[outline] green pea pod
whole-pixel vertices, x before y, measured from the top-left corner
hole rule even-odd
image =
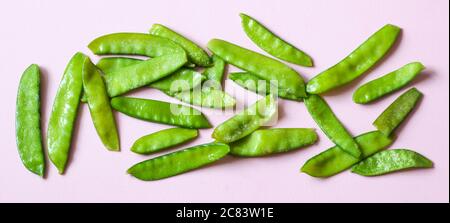
[[[318,125],[331,141],[333,141],[337,145],[344,151],[357,158],[360,157],[361,153],[360,149],[350,133],[346,129],[335,115],[324,99],[323,99],[318,95],[310,95],[304,102],[306,106],[308,111]]]
[[[228,63],[252,73],[262,79],[276,81],[278,85],[278,95],[294,100],[299,100],[302,98],[306,97],[305,85],[301,76],[294,70],[288,66],[278,61],[255,52],[230,43],[223,40],[215,39],[208,42],[208,48],[215,54]]]
[[[422,93],[415,88],[412,88],[400,96],[390,105],[385,109],[382,113],[372,124],[381,132],[388,136],[405,120],[408,115],[414,108],[422,96]]]
[[[352,167],[352,172],[364,176],[376,176],[394,172],[407,169],[416,168],[429,168],[433,167],[433,162],[419,153],[406,149],[394,149],[380,152],[364,160]]]
[[[243,28],[248,37],[258,46],[265,51],[275,57],[285,61],[293,63],[298,65],[310,67],[313,66],[312,59],[305,53],[294,46],[285,41],[273,33],[268,29],[256,20],[246,14],[240,13]]]
[[[220,142],[226,143],[230,143],[238,140],[250,134],[256,130],[260,127],[272,120],[277,114],[277,100],[271,95],[269,95],[264,98],[258,101],[240,113],[234,116],[221,124],[215,128],[212,137]]]
[[[215,55],[212,55],[211,59],[212,57],[213,66],[207,68],[203,71],[203,75],[206,76],[207,80],[210,80],[215,81],[219,83],[222,83],[223,76],[225,71],[225,66],[226,64],[224,60],[223,60],[219,57]]]
[[[244,88],[251,91],[259,94],[264,95],[270,94],[271,90],[274,86],[271,85],[269,81],[265,80],[262,79],[250,73],[246,72],[236,72],[229,75],[229,79],[233,80],[235,83]]]
[[[237,156],[253,157],[260,156],[264,156],[273,154],[286,152],[306,146],[314,144],[317,140],[317,135],[314,129],[300,128],[278,128],[276,129],[272,129],[258,130],[246,137],[237,141],[230,143],[230,154]]]
[[[320,94],[344,85],[359,77],[377,63],[389,50],[394,44],[400,31],[400,28],[389,24],[383,27],[374,34],[349,55],[345,58],[335,65],[316,76],[307,83],[307,92],[311,94]]]
[[[425,67],[421,63],[417,62],[413,62],[406,65],[401,68],[379,78],[371,81],[361,86],[354,92],[353,96],[353,100],[355,103],[364,104],[371,102],[397,90],[405,86],[415,78]]]
[[[335,146],[311,158],[305,163],[301,169],[301,171],[306,173],[311,176],[316,177],[329,177],[339,173],[351,167],[365,158],[370,156],[375,153],[384,149],[392,143],[392,139],[386,136],[382,133],[378,131],[373,131],[357,136],[355,139],[361,149],[362,154],[360,158],[356,158],[353,156],[343,151],[339,146]]]
[[[97,133],[105,147],[109,150],[114,151],[118,151],[120,148],[118,131],[117,131],[115,119],[110,104],[110,102],[103,79],[99,70],[91,61],[88,57],[85,57],[82,70],[82,77],[84,89],[93,123],[96,129]]]
[[[21,77],[18,89],[16,103],[16,141],[19,154],[23,164],[28,170],[40,176],[44,176],[45,168],[45,161],[42,143],[40,111],[40,73],[39,66],[35,64],[31,64],[24,72]]]
[[[135,142],[131,148],[131,152],[132,151],[139,154],[149,154],[181,144],[196,138],[198,135],[198,130],[194,129],[176,128],[170,128],[147,135],[140,138]]]
[[[235,106],[236,102],[235,98],[220,90],[210,89],[198,89],[200,90],[186,91],[174,93],[167,91],[164,93],[186,103],[203,107],[214,108],[218,109],[225,108],[230,108]]]
[[[212,143],[200,145],[179,151],[158,157],[141,162],[129,168],[127,172],[140,180],[149,181],[162,179],[181,174],[214,162],[226,156],[229,152],[229,145],[218,143]]]
[[[116,97],[111,100],[111,106],[116,110],[132,117],[147,121],[172,125],[188,128],[210,128],[211,126],[205,116],[199,111],[191,107],[154,100],[125,97]]]
[[[211,66],[211,61],[208,55],[205,50],[204,50],[199,46],[190,40],[174,31],[160,24],[154,24],[150,30],[150,34],[162,37],[169,39],[178,44],[185,50],[188,56],[189,61],[190,61],[197,65],[202,66]]]
[[[124,57],[104,57],[106,58],[102,58],[97,62],[96,66],[105,74],[108,74],[116,71],[129,66],[136,65],[144,61],[144,60],[132,58]]]
[[[85,56],[81,53],[77,53],[72,58],[67,66],[55,97],[48,125],[47,140],[47,145],[49,158],[57,168],[60,174],[63,174],[67,163],[71,143],[74,124],[77,116],[81,93],[83,88],[82,77],[82,69]]]

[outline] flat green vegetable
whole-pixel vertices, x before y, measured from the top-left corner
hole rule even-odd
[[[413,62],[406,65],[401,68],[383,76],[377,79],[371,81],[361,86],[354,92],[353,96],[353,100],[355,103],[364,104],[371,102],[397,90],[405,86],[413,80],[425,67],[421,63],[417,62]]]
[[[422,96],[422,93],[415,88],[412,88],[404,93],[400,96],[390,105],[385,109],[382,113],[372,124],[381,132],[388,136],[405,120],[408,115],[414,108]]]
[[[144,136],[140,138],[135,142],[131,148],[131,152],[132,151],[139,154],[149,154],[179,145],[188,141],[195,139],[198,135],[198,130],[194,129],[176,128],[171,128],[163,130]]]
[[[213,108],[218,109],[235,107],[236,103],[236,99],[231,96],[225,92],[220,90],[212,89],[206,89],[195,89],[192,91],[186,91],[174,93],[167,91],[164,93],[186,103],[203,107]]]
[[[260,78],[248,72],[236,72],[229,75],[229,79],[233,80],[235,83],[244,88],[251,91],[262,95],[266,95],[271,93],[271,89],[276,89],[276,87],[270,84],[270,82],[266,80]]]
[[[273,33],[268,29],[256,20],[246,14],[240,13],[243,28],[248,37],[258,46],[265,51],[273,56],[285,61],[300,65],[309,67],[313,66],[312,59],[305,53],[294,46],[285,41]]]
[[[111,100],[111,106],[116,110],[132,117],[147,121],[172,125],[188,128],[210,128],[211,126],[205,116],[199,111],[191,107],[154,100],[125,97],[117,97],[112,99]]]
[[[354,173],[365,176],[376,176],[394,172],[407,169],[416,168],[429,168],[433,167],[433,162],[419,153],[406,149],[394,149],[380,152],[368,158],[353,166],[352,171]]]
[[[172,153],[152,159],[147,160],[137,164],[128,169],[128,173],[139,179],[147,181],[157,180],[166,178],[190,171],[214,162],[226,156],[229,152],[229,145],[218,143],[210,143],[197,146]]]
[[[360,158],[356,158],[353,156],[345,152],[337,146],[332,147],[329,149],[311,158],[305,163],[301,169],[301,171],[306,173],[311,176],[316,177],[329,177],[339,173],[351,167],[355,164],[359,162],[363,159],[370,156],[375,153],[384,149],[392,143],[392,139],[386,136],[382,133],[378,131],[373,131],[357,136],[355,139],[361,149],[362,154]]]
[[[358,145],[351,135],[345,128],[333,112],[326,102],[318,95],[311,95],[303,101],[306,106],[308,111],[318,125],[331,141],[337,145],[344,151],[348,153],[356,158],[360,157],[361,153],[360,149]]]
[[[207,80],[215,81],[219,83],[219,86],[222,82],[223,76],[224,74],[226,62],[219,57],[215,55],[212,55],[212,60],[213,66],[207,68],[203,71],[203,75],[206,76]]]
[[[39,66],[35,64],[31,64],[24,72],[21,77],[18,89],[16,103],[16,141],[19,154],[23,164],[28,170],[40,176],[44,176],[45,168],[45,162],[44,153],[42,145],[41,123],[40,112],[40,73]]]
[[[311,94],[320,94],[344,85],[359,77],[377,63],[389,50],[394,44],[400,31],[400,28],[389,24],[383,27],[374,34],[349,55],[345,58],[335,65],[316,76],[307,83],[307,92]]]
[[[273,154],[286,152],[306,146],[314,144],[317,140],[317,135],[314,129],[300,128],[277,128],[275,129],[270,129],[258,130],[246,137],[237,141],[230,143],[230,154],[237,156],[244,156],[249,157],[264,156]]]
[[[136,65],[144,61],[144,60],[134,58],[124,57],[104,57],[99,60],[96,65],[104,74],[108,74],[116,71],[129,66]]]

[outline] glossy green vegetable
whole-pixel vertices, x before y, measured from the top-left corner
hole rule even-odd
[[[421,63],[417,62],[413,62],[406,65],[401,68],[379,78],[371,81],[361,86],[354,92],[353,97],[353,101],[357,103],[364,104],[371,102],[383,96],[393,92],[403,87],[413,80],[425,67]]]
[[[28,170],[40,176],[44,176],[45,168],[45,161],[42,143],[40,111],[40,73],[39,66],[35,64],[31,64],[24,72],[21,77],[18,89],[16,103],[16,141],[19,154],[23,164]]]
[[[229,152],[229,145],[218,143],[212,143],[200,145],[179,151],[141,162],[131,167],[127,172],[137,178],[146,181],[157,180],[177,175],[206,165],[214,162],[226,156]]]
[[[312,60],[308,55],[282,39],[273,33],[268,29],[256,20],[249,16],[242,13],[241,12],[240,16],[242,20],[242,25],[245,32],[250,39],[258,46],[265,51],[273,56],[285,61],[300,65],[309,67],[313,66]]]
[[[174,93],[169,92],[165,92],[166,94],[186,103],[203,107],[214,108],[218,109],[225,108],[230,108],[235,106],[236,102],[235,98],[220,90],[212,89],[195,89],[192,91],[186,91]]]
[[[338,145],[342,150],[357,158],[361,156],[361,152],[357,144],[349,132],[345,128],[333,112],[326,102],[318,95],[310,95],[304,102],[306,106],[308,111],[318,125],[331,141]]]
[[[110,102],[103,79],[99,70],[91,61],[87,56],[83,61],[82,77],[85,95],[86,95],[89,108],[92,120],[98,134],[102,142],[108,150],[116,151],[120,150],[119,137],[114,116],[110,104]]]
[[[186,142],[196,138],[198,135],[198,130],[194,129],[176,128],[170,128],[147,135],[140,138],[135,142],[131,148],[131,152],[132,151],[139,154],[148,154],[163,150]]]
[[[224,61],[251,73],[263,79],[277,81],[278,87],[278,95],[294,100],[300,100],[306,96],[305,84],[302,78],[296,71],[284,64],[278,61],[260,54],[219,39],[214,39],[208,42],[208,48],[215,54],[223,59]]]
[[[398,171],[407,169],[416,168],[429,168],[433,167],[433,162],[419,153],[406,149],[394,149],[380,152],[364,160],[352,167],[352,172],[365,176],[374,176],[381,175]]]
[[[108,74],[116,71],[126,67],[138,64],[144,61],[144,60],[132,58],[124,57],[104,57],[99,60],[96,65],[104,74]]]
[[[300,128],[278,128],[274,129],[270,129],[258,130],[244,138],[229,144],[230,148],[230,154],[238,156],[247,156],[251,157],[258,156],[264,156],[272,154],[286,152],[306,146],[314,144],[317,139],[317,135],[314,129]]]
[[[207,80],[217,81],[219,84],[222,83],[223,76],[224,74],[226,62],[219,57],[215,55],[212,55],[211,59],[212,57],[213,66],[207,68],[203,71],[203,75],[206,76]]]
[[[273,119],[277,114],[277,100],[271,95],[269,95],[262,99],[261,99],[240,113],[234,116],[221,124],[215,128],[212,137],[220,142],[229,143],[236,141],[250,134]]]
[[[389,50],[394,44],[401,29],[393,25],[388,24],[383,27],[374,34],[349,55],[340,62],[316,76],[307,83],[307,92],[311,94],[320,94],[344,85],[352,81],[364,73],[377,63]]]
[[[111,100],[111,105],[115,110],[136,118],[147,121],[172,125],[189,128],[210,128],[211,126],[205,116],[199,111],[191,107],[154,100],[125,97],[116,97]]]
[[[378,131],[372,131],[374,132],[369,132],[356,137],[355,139],[361,149],[362,154],[360,158],[356,158],[353,156],[345,152],[337,146],[332,147],[329,149],[311,158],[305,163],[301,169],[301,171],[306,173],[311,176],[316,177],[327,177],[332,176],[341,172],[351,167],[355,164],[359,162],[363,159],[370,156],[375,153],[384,149],[392,143],[392,139],[386,136],[382,133]]]
[[[422,93],[415,88],[412,88],[400,96],[390,105],[385,109],[382,113],[372,124],[381,132],[388,136],[405,120],[409,113],[413,110],[415,106],[422,96]]]
[[[57,168],[60,174],[64,173],[68,158],[71,142],[74,124],[77,116],[81,93],[83,88],[82,77],[82,69],[85,56],[81,53],[77,53],[72,58],[67,66],[55,97],[48,125],[47,140],[47,146],[49,158]]]
[[[265,80],[262,79],[248,72],[234,72],[236,73],[231,73],[228,77],[240,86],[241,86],[246,89],[262,95],[266,95],[271,93],[271,88],[276,90],[275,86],[271,85],[269,81]]]
[[[183,36],[165,26],[158,24],[154,24],[150,30],[150,34],[166,38],[171,40],[180,45],[186,52],[190,61],[197,65],[202,66],[211,66],[211,61],[207,53],[202,48]]]

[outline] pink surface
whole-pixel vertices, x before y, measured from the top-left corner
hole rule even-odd
[[[449,4],[448,0],[424,1],[411,0],[393,1],[367,1],[355,0],[333,1],[232,1],[137,1],[0,1],[0,37],[2,86],[0,90],[2,98],[0,143],[0,202],[449,202]],[[214,165],[176,177],[155,182],[142,182],[124,173],[128,167],[147,158],[129,151],[130,146],[138,137],[169,127],[137,120],[121,114],[116,114],[121,137],[122,152],[108,152],[102,145],[91,122],[87,106],[81,107],[74,137],[72,157],[65,175],[60,176],[52,164],[48,164],[48,177],[44,180],[28,172],[23,166],[17,153],[14,129],[15,98],[20,74],[31,63],[41,64],[43,72],[42,107],[45,130],[55,94],[66,63],[77,50],[92,56],[86,46],[94,38],[103,34],[123,31],[146,32],[153,23],[163,23],[205,46],[210,38],[222,38],[262,53],[245,35],[240,25],[239,12],[245,12],[255,17],[274,31],[312,56],[315,62],[315,68],[294,67],[306,80],[342,59],[371,34],[387,22],[403,27],[403,33],[398,44],[381,64],[350,86],[325,96],[338,117],[354,135],[373,130],[371,123],[403,90],[370,105],[358,105],[352,102],[351,95],[358,85],[414,61],[422,61],[428,68],[413,85],[423,92],[425,96],[419,107],[398,132],[398,138],[391,148],[410,148],[423,154],[435,162],[435,169],[410,171],[372,178],[363,177],[347,172],[328,179],[316,179],[298,171],[307,159],[331,146],[331,142],[318,130],[320,142],[313,146],[287,154],[264,158],[245,159],[227,158]],[[318,127],[309,116],[302,102],[281,101],[282,111],[277,127]],[[153,89],[146,89],[133,93],[134,96],[178,102]],[[204,111],[215,126],[232,115],[219,115],[208,109]],[[227,91],[238,95],[238,103],[242,106],[244,90],[227,81]],[[209,142],[212,129],[200,131],[201,137],[186,146]],[[238,70],[230,66],[229,71]]]

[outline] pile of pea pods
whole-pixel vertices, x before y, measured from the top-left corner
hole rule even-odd
[[[113,110],[138,119],[174,126],[139,138],[131,147],[131,151],[140,154],[152,154],[184,143],[194,139],[199,135],[198,129],[213,127],[205,115],[191,106],[141,98],[125,97],[126,93],[138,88],[148,87],[156,89],[187,104],[217,109],[233,108],[236,104],[236,99],[223,91],[221,87],[227,64],[240,68],[242,72],[231,73],[227,77],[244,88],[262,95],[262,99],[215,127],[211,137],[216,141],[170,153],[135,164],[126,171],[133,176],[144,181],[157,180],[177,175],[212,163],[228,155],[240,157],[256,157],[282,153],[306,147],[315,143],[318,137],[313,128],[260,128],[276,117],[278,110],[277,99],[286,99],[303,103],[314,120],[323,132],[335,145],[308,160],[301,168],[302,172],[314,177],[329,177],[351,168],[352,172],[364,176],[375,176],[412,168],[431,168],[433,163],[421,154],[405,148],[386,150],[395,140],[395,130],[411,112],[422,97],[422,93],[415,88],[407,90],[386,108],[373,123],[374,131],[352,136],[320,95],[348,84],[365,73],[382,59],[394,45],[401,30],[396,26],[388,24],[379,29],[345,58],[306,82],[298,72],[282,61],[308,67],[313,66],[313,60],[308,54],[282,39],[252,17],[241,13],[243,31],[259,47],[273,57],[264,55],[220,39],[213,39],[206,45],[212,55],[187,38],[163,25],[154,24],[148,33],[113,33],[96,38],[87,46],[95,55],[116,55],[102,58],[94,65],[89,57],[79,52],[72,57],[65,70],[55,97],[48,124],[46,144],[48,157],[60,174],[64,173],[70,153],[74,124],[80,104],[87,103],[94,127],[105,148],[112,151],[120,151],[120,142]],[[40,70],[38,65],[33,64],[24,71],[19,84],[16,105],[16,138],[19,155],[25,167],[30,171],[40,176],[45,176],[45,156],[42,138],[40,107]],[[425,68],[420,62],[413,62],[360,86],[353,92],[353,102],[360,104],[374,103],[389,94],[405,87]],[[147,60],[131,58],[126,55],[146,56]]]

